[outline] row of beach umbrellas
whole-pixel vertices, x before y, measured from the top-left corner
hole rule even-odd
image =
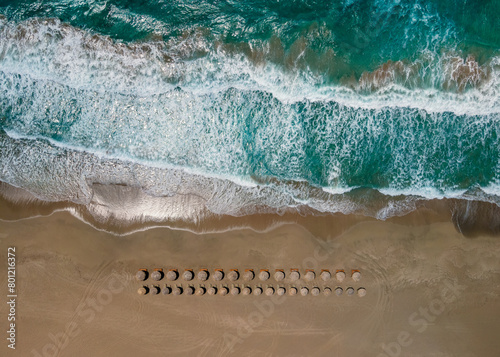
[[[208,269],[201,269],[196,273],[196,278],[200,281],[207,281],[211,277],[213,281],[221,281],[226,278],[228,280],[234,282],[240,279],[247,281],[251,281],[255,279],[256,275],[253,269],[247,269],[242,272],[241,277],[238,269],[230,269],[227,273],[222,269],[217,269],[210,273]],[[162,269],[158,268],[149,273],[148,269],[140,269],[136,274],[137,281],[145,281],[149,278],[155,281],[159,281],[165,278],[167,281],[177,281],[181,276],[178,269],[169,269],[165,274]],[[302,276],[299,269],[291,269],[286,274],[284,269],[275,269],[273,276],[274,280],[278,281],[282,281],[287,278],[291,281],[297,281],[302,278],[307,281],[312,281],[316,279],[316,272],[311,269],[307,269]],[[185,269],[182,273],[182,280],[187,281],[192,281],[195,277],[195,272],[191,269]],[[267,269],[261,269],[258,274],[258,279],[265,282],[271,278],[271,272]],[[330,270],[322,269],[319,274],[319,278],[325,282],[329,281],[332,277]],[[334,278],[339,282],[346,280],[346,272],[343,270],[334,270]],[[351,270],[351,279],[356,282],[361,280],[361,274],[359,270]]]
[[[230,288],[226,286],[200,286],[196,288],[193,286],[182,287],[184,286],[173,286],[165,285],[163,289],[156,285],[149,286],[145,285],[138,289],[138,295],[145,295],[149,294],[154,295],[159,295],[160,293],[164,295],[214,295],[253,295],[263,295],[270,296],[277,295],[282,296],[287,293],[291,296],[298,295],[306,296],[310,294],[313,296],[319,296],[321,293],[327,297],[333,293],[337,296],[341,296],[345,293],[349,296],[355,295],[356,292],[359,297],[364,297],[366,294],[366,289],[362,287],[355,289],[352,287],[347,287],[345,290],[341,287],[332,288],[328,287],[321,288],[316,286],[311,288],[303,286],[298,288],[293,285],[287,289],[282,286],[275,287],[271,286],[264,288],[257,286],[253,287],[247,286],[234,286]]]

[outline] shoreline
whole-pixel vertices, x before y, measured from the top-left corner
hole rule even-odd
[[[127,221],[113,217],[103,220],[96,219],[87,206],[70,202],[49,202],[40,200],[25,190],[0,181],[0,221],[16,221],[51,215],[56,212],[65,211],[95,229],[120,236],[128,235],[157,228],[168,228],[176,230],[182,230],[198,234],[209,233],[222,233],[239,229],[250,229],[256,232],[265,233],[284,225],[296,224],[301,226],[313,234],[318,231],[317,227],[327,227],[334,234],[344,231],[361,222],[372,222],[377,221],[412,226],[421,226],[436,223],[452,222],[456,230],[465,236],[472,237],[483,235],[500,236],[500,207],[492,203],[457,199],[434,199],[420,202],[414,210],[404,215],[391,217],[385,220],[359,214],[327,213],[313,212],[309,209],[303,212],[291,209],[280,214],[273,213],[255,214],[239,217],[235,216],[208,214],[202,219],[196,222],[184,220],[133,220]]]

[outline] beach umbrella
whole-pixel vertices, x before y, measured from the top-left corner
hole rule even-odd
[[[360,281],[361,277],[361,273],[358,271],[354,271],[352,274],[352,279],[357,282],[358,281]]]
[[[165,286],[162,291],[162,292],[164,295],[168,295],[171,294],[172,290],[171,287],[167,286]]]
[[[345,276],[346,276],[344,271],[337,271],[335,276],[338,282],[342,282],[345,278]]]
[[[146,280],[148,275],[146,270],[142,269],[138,271],[135,276],[137,281],[142,281]]]
[[[189,295],[193,295],[195,291],[195,288],[192,286],[188,286],[186,289],[186,294]]]
[[[250,281],[254,279],[255,275],[254,271],[250,269],[247,269],[243,274],[243,279],[246,281]]]
[[[240,292],[240,288],[238,287],[232,287],[231,291],[231,295],[236,296],[237,294],[238,296]]]
[[[223,287],[220,288],[218,292],[218,294],[223,296],[227,295],[229,291],[228,288],[223,286]]]
[[[337,287],[335,290],[335,294],[338,296],[342,295],[343,291],[344,290],[340,287]]]
[[[163,278],[163,274],[162,271],[158,270],[156,270],[151,273],[151,278],[156,281],[158,281],[162,279]]]
[[[360,297],[364,297],[366,294],[366,289],[364,288],[359,288],[357,291],[358,296]]]
[[[228,274],[228,278],[230,281],[234,281],[238,280],[239,276],[239,275],[238,271],[233,269],[234,270],[230,270],[230,272]]]
[[[348,287],[346,290],[346,293],[350,296],[352,296],[354,293],[354,289],[352,287]]]
[[[302,287],[300,291],[302,296],[304,296],[308,295],[309,291],[310,290],[306,287]]]
[[[198,280],[202,281],[206,281],[208,279],[209,275],[208,271],[205,269],[203,269],[199,271],[197,275]]]
[[[317,287],[313,287],[311,291],[311,294],[314,296],[318,296],[320,293],[320,289]]]
[[[182,287],[177,286],[172,289],[172,294],[176,296],[181,295],[183,291]]]
[[[261,281],[265,281],[269,279],[270,275],[270,273],[266,270],[261,270],[259,274],[259,278]]]
[[[187,281],[191,281],[194,277],[194,274],[192,270],[185,270],[183,274],[183,279]]]
[[[213,286],[212,286],[207,289],[207,293],[210,295],[215,295],[217,292],[217,288]]]
[[[306,279],[304,280],[311,281],[315,279],[315,272],[312,270],[308,270],[305,275],[304,277]]]
[[[289,290],[289,295],[291,295],[292,296],[297,294],[297,288],[293,287],[292,286]]]
[[[274,289],[273,287],[269,287],[265,290],[265,294],[268,296],[270,296],[274,294]]]
[[[291,270],[290,274],[289,276],[291,281],[296,281],[300,279],[300,274],[298,270]]]
[[[220,281],[224,278],[224,274],[222,270],[220,269],[219,269],[215,271],[213,275],[213,280],[216,281]]]
[[[262,293],[262,288],[258,287],[256,287],[253,292],[254,295],[261,295]]]
[[[177,270],[174,270],[172,269],[168,271],[166,275],[167,280],[172,281],[173,281],[177,280],[178,276],[178,274]]]
[[[275,275],[274,273],[274,278],[276,281],[280,281],[284,280],[285,276],[285,275],[284,271],[280,270],[276,270]]]
[[[152,295],[156,295],[160,293],[161,290],[159,286],[151,286],[151,287],[150,291]]]
[[[327,296],[331,295],[332,291],[331,288],[327,287],[325,287],[323,292],[325,296]]]
[[[148,288],[145,286],[143,286],[139,288],[138,291],[137,291],[139,295],[146,295],[148,292]]]
[[[204,295],[206,291],[205,287],[201,286],[197,288],[195,292],[196,295],[199,296]]]
[[[286,291],[284,287],[279,287],[277,290],[277,295],[282,296],[284,295]]]
[[[327,281],[331,279],[331,273],[327,270],[323,270],[320,275],[321,279],[326,282]]]
[[[242,294],[246,296],[251,294],[252,291],[250,287],[246,286],[248,287],[244,287],[242,290]]]

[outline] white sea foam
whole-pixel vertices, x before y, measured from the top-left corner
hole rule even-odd
[[[0,70],[5,74],[28,76],[34,80],[51,81],[73,89],[91,91],[100,93],[111,92],[138,97],[148,97],[169,92],[177,86],[194,94],[203,95],[226,91],[230,88],[268,92],[284,103],[292,103],[305,100],[326,102],[331,101],[356,108],[379,109],[386,107],[403,107],[423,109],[429,112],[452,112],[457,114],[482,115],[500,112],[500,57],[495,57],[488,63],[463,75],[464,68],[473,66],[477,62],[465,62],[457,53],[439,54],[427,49],[415,63],[405,63],[402,72],[416,71],[415,78],[395,81],[397,70],[393,68],[387,69],[383,77],[370,84],[380,88],[368,95],[362,93],[365,83],[352,87],[323,84],[324,78],[310,70],[287,71],[274,64],[254,65],[250,59],[227,52],[222,48],[216,49],[201,35],[195,32],[187,38],[173,39],[166,43],[155,41],[127,45],[71,27],[56,20],[32,20],[17,24],[1,19],[0,24]],[[442,90],[442,86],[459,86],[463,83],[473,87],[459,92]],[[207,53],[199,59],[185,61],[195,52]],[[429,78],[432,88],[427,84],[420,85],[414,79]]]
[[[451,197],[468,197],[463,190],[429,181],[424,174],[433,166],[425,158],[447,147],[449,121],[457,125],[461,145],[470,145],[466,137],[499,129],[500,115],[499,75],[500,61],[497,56],[477,71],[475,61],[456,58],[456,54],[437,55],[431,52],[422,54],[435,68],[411,63],[389,66],[370,85],[376,88],[365,95],[366,83],[362,81],[352,86],[328,85],[310,69],[287,70],[271,63],[262,66],[241,55],[214,48],[199,33],[166,43],[150,42],[127,45],[62,24],[56,20],[34,20],[15,24],[2,19],[0,25],[0,103],[4,112],[1,123],[8,135],[1,135],[0,179],[26,189],[45,200],[68,200],[87,205],[99,217],[135,218],[156,221],[164,219],[198,219],[205,214],[242,215],[265,211],[278,212],[303,206],[322,212],[362,213],[383,219],[414,209],[416,200]],[[394,170],[393,181],[379,191],[386,196],[375,208],[360,202],[351,191],[359,185],[345,182],[346,170],[356,177],[358,170],[378,164],[364,162],[366,150],[383,148],[385,144],[395,149],[386,159]],[[125,199],[120,192],[96,191],[96,185],[127,185],[140,190],[126,193],[144,204],[104,204],[106,200]],[[433,87],[397,81],[400,66],[404,70],[418,67],[420,77],[432,77]],[[310,169],[309,145],[324,169],[322,184],[312,184],[316,178]],[[491,197],[479,199],[498,201],[500,161],[491,184],[484,189]],[[442,83],[458,84],[462,79],[469,86],[463,90],[443,90]],[[444,169],[459,171],[461,157],[451,157]],[[422,138],[419,126],[426,125],[435,138]],[[411,151],[424,140],[430,144],[420,152]],[[397,130],[382,143],[377,140],[391,130]],[[207,54],[195,60],[190,57],[198,50]],[[457,75],[462,67],[473,75]]]
[[[330,194],[335,195],[340,195],[351,191],[354,189],[359,188],[357,187],[322,187],[322,190]]]
[[[382,219],[405,214],[415,209],[417,202],[426,199],[447,198],[472,199],[500,204],[498,191],[486,193],[481,190],[460,194],[456,191],[433,194],[436,190],[425,188],[418,190],[380,190],[383,195],[372,202],[358,196],[354,191],[343,193],[327,193],[328,189],[311,187],[306,183],[301,184],[280,182],[252,186],[241,186],[229,180],[190,174],[180,170],[150,167],[140,164],[122,160],[99,158],[91,154],[54,146],[45,141],[21,139],[13,139],[3,134],[1,142],[0,180],[25,189],[40,199],[48,201],[71,201],[84,205],[96,221],[103,223],[112,220],[131,222],[158,222],[182,220],[195,222],[215,214],[238,216],[259,213],[277,213],[298,209],[301,205],[323,213],[362,214]]]
[[[429,185],[427,186],[417,187],[413,187],[401,189],[391,188],[380,188],[379,190],[382,194],[395,197],[402,196],[409,196],[420,197],[428,199],[458,198],[461,198],[468,190],[458,190],[448,189],[445,191],[439,190]]]

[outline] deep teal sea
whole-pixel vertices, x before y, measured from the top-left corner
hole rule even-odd
[[[361,213],[383,219],[412,211],[417,201],[448,197],[488,201],[500,206],[500,1],[459,0],[229,1],[0,1],[0,180],[27,190],[44,200],[90,204],[95,184],[115,184],[139,187],[150,197],[201,196],[207,212],[236,215],[309,207],[311,211]]]

